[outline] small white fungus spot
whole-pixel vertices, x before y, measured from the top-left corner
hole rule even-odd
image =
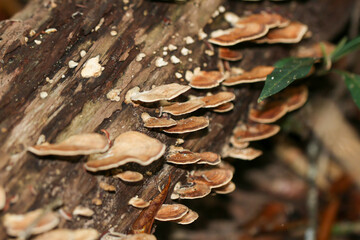
[[[45,80],[47,81],[45,82],[52,83],[53,83],[53,79],[51,79],[48,77],[47,76]]]
[[[46,139],[45,135],[41,134],[38,139],[36,143],[36,145],[39,145],[45,142],[46,140]]]
[[[164,61],[164,59],[160,57],[158,57],[155,62],[156,67],[162,67],[168,65],[168,62]]]
[[[120,101],[120,97],[119,95],[121,91],[118,89],[112,89],[111,91],[106,94],[108,95],[106,95],[109,100],[118,102]]]
[[[28,40],[28,37],[24,37],[25,42],[28,42],[29,38]]]
[[[212,15],[212,18],[216,18],[219,14],[219,11],[217,10],[215,10]]]
[[[80,57],[84,57],[86,55],[86,51],[85,50],[81,50],[80,53]]]
[[[192,78],[194,74],[192,74],[194,73],[189,70],[187,70],[185,74],[185,78],[187,81],[191,81]]]
[[[49,34],[52,33],[57,32],[57,29],[55,28],[48,28],[50,29],[46,29],[45,32],[45,33]]]
[[[184,38],[185,43],[189,45],[190,44],[194,43],[194,39],[192,37],[188,36]]]
[[[184,47],[181,49],[181,54],[184,56],[188,56],[186,55],[190,54],[190,50]]]
[[[111,37],[112,36],[116,36],[117,35],[117,31],[113,30],[110,32]]]
[[[30,29],[29,36],[32,37],[36,34],[36,31],[32,29],[31,31]]]
[[[41,99],[45,99],[48,95],[48,93],[44,91],[42,92],[40,92],[40,97]]]
[[[70,60],[68,64],[69,68],[75,68],[78,64],[79,63],[72,60]]]
[[[97,56],[89,59],[86,62],[83,66],[83,68],[81,72],[81,76],[85,78],[95,77],[99,77],[101,74],[104,68],[99,63],[100,57],[98,54]]]
[[[103,24],[104,22],[104,18],[101,18],[99,22],[95,28],[95,31],[98,31]]]
[[[35,44],[39,45],[43,42],[41,40],[34,40]]]
[[[206,51],[205,49],[205,54],[207,54],[209,56],[213,56],[214,55],[214,51],[207,49]]]
[[[174,44],[169,44],[168,47],[169,51],[173,51],[177,50],[177,46],[173,45]]]
[[[194,60],[191,58],[189,58],[188,61],[191,62]]]
[[[136,60],[138,63],[140,61],[146,56],[145,53],[139,53],[136,57],[135,61]]]
[[[218,9],[220,13],[224,13],[226,10],[226,8],[222,5],[218,7]]]
[[[182,78],[182,74],[178,72],[176,72],[175,75],[175,77],[179,79]]]
[[[202,28],[201,28],[198,33],[198,39],[201,40],[205,39],[208,35],[204,32]]]
[[[177,64],[181,62],[180,59],[173,55],[174,56],[171,56],[170,60],[173,64]]]
[[[163,56],[169,55],[168,54],[168,52],[167,51],[163,51]]]
[[[168,49],[167,45],[166,47],[165,45],[163,48],[164,51],[167,51]]]

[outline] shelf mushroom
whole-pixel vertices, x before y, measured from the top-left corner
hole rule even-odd
[[[74,135],[59,143],[53,144],[46,142],[40,145],[33,146],[28,148],[28,151],[40,156],[50,155],[67,156],[85,155],[103,152],[107,151],[109,147],[109,140],[104,136],[100,134],[94,133],[88,133],[84,134]]]
[[[232,86],[245,83],[252,83],[256,82],[265,81],[267,77],[267,75],[271,74],[274,69],[274,67],[270,66],[257,66],[250,70],[250,71],[242,73],[242,74],[234,76],[231,76],[225,80],[222,84],[226,86]]]
[[[107,153],[91,156],[89,161],[85,164],[85,168],[89,171],[93,172],[115,168],[125,164],[131,162],[137,163],[144,166],[148,165],[157,160],[164,154],[166,146],[158,140],[150,137],[142,133],[134,131],[130,131],[123,133],[116,138],[112,147]]]

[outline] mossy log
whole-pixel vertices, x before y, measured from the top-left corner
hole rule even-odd
[[[77,133],[96,132],[106,128],[113,139],[121,133],[130,130],[136,130],[157,138],[170,147],[179,137],[144,128],[139,116],[145,111],[154,113],[155,110],[124,104],[125,93],[136,85],[146,91],[154,85],[181,81],[175,78],[175,71],[185,72],[199,66],[204,69],[217,69],[217,57],[203,54],[208,47],[203,41],[197,40],[197,34],[202,27],[206,32],[226,26],[221,15],[212,19],[212,14],[222,5],[240,15],[246,10],[257,11],[264,9],[274,10],[290,18],[308,24],[313,36],[304,42],[335,39],[347,22],[353,1],[349,0],[313,1],[291,1],[279,4],[266,1],[254,4],[237,1],[211,0],[203,1],[197,0],[180,3],[142,0],[126,2],[113,0],[69,1],[33,0],[20,12],[11,19],[0,23],[0,127],[0,184],[5,186],[8,198],[18,198],[5,212],[21,213],[44,206],[58,198],[62,199],[64,209],[70,213],[78,204],[88,206],[95,210],[95,215],[90,219],[82,218],[71,221],[61,221],[61,227],[94,227],[102,233],[114,225],[116,231],[127,232],[139,213],[137,209],[128,206],[127,201],[136,194],[149,201],[158,193],[158,185],[165,182],[168,175],[172,174],[172,187],[184,174],[186,169],[164,164],[164,158],[147,167],[131,166],[142,173],[151,172],[142,182],[135,184],[126,184],[104,172],[93,174],[84,170],[85,157],[76,158],[38,157],[26,151],[27,147],[35,144],[43,134],[48,142],[57,142]],[[220,115],[209,111],[200,111],[195,114],[210,117],[210,128],[195,133],[179,136],[185,139],[184,147],[196,151],[207,150],[220,153],[237,121],[246,118],[248,105],[256,99],[263,84],[231,88],[237,95],[234,111]],[[278,59],[288,56],[293,46],[241,44],[240,48],[245,56],[240,65],[245,70],[257,65],[272,64]],[[104,69],[100,77],[87,79],[80,76],[82,65],[89,59],[98,55]],[[159,68],[155,66],[155,59],[163,54],[163,47],[171,43],[179,48],[163,58],[169,62],[167,66]],[[113,88],[121,90],[119,102],[107,100],[106,94]],[[116,193],[108,193],[98,187],[101,180],[116,186]],[[174,54],[182,60],[179,65],[170,64],[169,57]],[[192,54],[184,57],[179,53],[182,46],[192,50]],[[187,46],[183,38],[190,35],[196,42]],[[141,62],[134,59],[140,52],[147,54]],[[102,199],[102,205],[96,206],[91,202],[95,198]],[[68,64],[70,60],[80,63],[74,68],[69,68]],[[6,238],[5,230],[1,224],[0,239]],[[49,28],[56,28],[57,32],[49,34],[43,32]],[[191,90],[190,94],[203,95],[207,92]],[[42,91],[48,93],[44,99],[40,97]],[[79,54],[81,50],[87,51],[83,58]],[[30,30],[35,30],[35,36],[29,36]],[[116,31],[116,36],[111,35],[111,31]]]

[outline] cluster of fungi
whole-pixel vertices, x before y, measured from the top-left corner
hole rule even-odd
[[[248,119],[238,123],[231,137],[221,153],[207,152],[194,152],[179,145],[185,141],[167,148],[161,141],[136,131],[123,132],[112,141],[104,129],[106,136],[96,133],[74,135],[63,141],[55,144],[45,143],[27,148],[32,153],[39,156],[53,155],[67,156],[90,155],[84,166],[87,171],[94,172],[116,169],[129,163],[133,163],[146,166],[164,157],[169,165],[191,165],[184,181],[176,183],[174,189],[170,190],[170,176],[167,184],[150,203],[136,196],[129,201],[129,205],[143,210],[132,226],[131,234],[108,233],[115,235],[114,239],[156,239],[151,233],[153,220],[170,221],[180,224],[190,224],[198,218],[198,214],[182,204],[163,204],[168,194],[172,200],[204,198],[213,191],[218,194],[228,194],[235,190],[235,184],[231,181],[235,170],[230,164],[220,159],[226,157],[246,160],[253,160],[261,155],[263,151],[249,147],[249,143],[271,137],[279,132],[280,127],[272,124],[288,112],[298,109],[307,101],[308,89],[304,86],[296,86],[288,89],[260,103],[251,105],[249,109]],[[136,107],[158,113],[159,116],[151,116],[147,111],[142,113],[141,118],[145,127],[178,136],[207,128],[211,123],[208,117],[188,115],[204,107],[218,114],[230,111],[234,108],[235,94],[228,88],[236,85],[264,81],[275,68],[271,66],[258,66],[248,71],[230,67],[229,61],[240,61],[243,56],[239,51],[226,47],[247,41],[258,43],[298,43],[308,32],[307,26],[298,22],[293,22],[275,13],[263,12],[241,17],[231,13],[225,13],[225,19],[233,26],[226,30],[219,30],[212,33],[208,41],[218,47],[218,56],[222,64],[218,70],[208,71],[197,69],[186,73],[187,85],[172,83],[154,87],[150,90],[141,92],[139,86],[132,89],[126,94],[126,102]],[[60,235],[64,239],[98,239],[99,233],[93,228],[75,230],[61,229],[52,230],[59,224],[59,215],[50,208],[35,210],[22,215],[7,213],[3,222],[9,236],[24,237],[41,234],[34,239],[57,239]],[[139,182],[145,177],[140,173],[129,169],[117,173],[113,176],[125,182]],[[210,91],[204,96],[186,96],[186,101],[178,102],[172,101],[180,96],[184,99],[184,94],[192,88],[195,92]],[[87,216],[93,215],[90,208],[76,208],[77,214]],[[0,188],[0,207],[4,206],[6,197],[4,189]],[[212,93],[209,89],[218,89],[220,85],[223,90]],[[154,218],[149,221],[149,215]],[[184,114],[188,117],[181,119]],[[108,187],[111,192],[111,186],[102,186]]]

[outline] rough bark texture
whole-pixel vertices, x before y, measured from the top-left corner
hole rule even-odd
[[[180,81],[173,76],[176,71],[183,71],[207,64],[206,69],[216,69],[216,57],[203,54],[207,47],[202,40],[186,46],[183,39],[187,35],[196,39],[200,27],[207,31],[226,26],[221,16],[216,18],[212,24],[207,24],[213,12],[222,4],[240,15],[246,10],[256,11],[268,8],[308,24],[313,34],[312,40],[307,41],[335,39],[346,23],[353,1],[349,0],[315,1],[293,1],[281,4],[266,2],[258,3],[226,2],[222,0],[192,1],[182,4],[139,0],[126,5],[121,1],[110,0],[74,1],[61,1],[52,9],[50,1],[33,0],[26,8],[11,19],[0,23],[1,38],[0,43],[0,183],[5,187],[9,197],[18,196],[18,200],[6,212],[21,213],[43,206],[57,198],[64,200],[64,209],[70,212],[79,204],[92,207],[96,213],[91,219],[81,218],[70,222],[62,221],[61,227],[93,227],[102,232],[115,225],[117,231],[126,232],[140,211],[126,205],[128,200],[136,194],[148,200],[158,193],[157,186],[163,184],[169,174],[173,175],[173,186],[184,173],[184,169],[164,164],[164,158],[147,167],[132,166],[142,172],[150,171],[154,174],[138,184],[126,184],[103,173],[93,174],[86,172],[82,166],[86,158],[63,159],[54,157],[37,157],[27,152],[25,148],[35,144],[42,133],[50,143],[60,141],[74,134],[85,132],[98,132],[103,128],[109,131],[113,139],[124,131],[137,130],[157,138],[169,146],[174,143],[177,137],[148,130],[141,125],[140,114],[145,111],[154,113],[154,109],[136,108],[123,102],[126,92],[136,85],[146,91],[153,85]],[[252,87],[248,85],[233,89],[237,96],[234,111],[224,114],[215,114],[208,111],[200,111],[195,114],[209,116],[211,121],[208,130],[186,135],[184,147],[196,151],[208,150],[219,152],[239,119],[245,119],[248,104],[256,99],[262,84],[257,84]],[[246,69],[262,64],[273,64],[276,60],[289,55],[290,46],[244,44],[239,46],[243,50],[245,57],[240,66]],[[105,68],[100,77],[88,79],[81,78],[80,71],[86,60],[97,55]],[[179,49],[165,57],[169,62],[169,55],[180,56],[182,63],[159,68],[155,67],[155,58],[162,55],[162,48],[170,43],[177,45]],[[121,89],[121,102],[112,102],[105,97],[112,88]],[[97,186],[101,180],[117,186],[117,193],[107,193]],[[184,45],[194,52],[189,56],[181,56],[180,51]],[[38,33],[26,43],[24,39],[32,28]],[[100,206],[95,206],[90,202],[97,196],[104,203]],[[69,69],[68,63],[71,59],[80,63],[75,69]],[[134,59],[141,51],[147,55],[140,63]],[[48,28],[57,28],[57,32],[50,34],[40,33]],[[98,31],[92,31],[102,18],[104,22]],[[43,90],[49,94],[44,100],[38,97]],[[0,239],[5,238],[5,230],[0,226]],[[191,94],[203,95],[207,92],[191,90]],[[82,49],[88,53],[82,59],[79,55]],[[117,36],[110,36],[111,29],[117,31]],[[41,45],[34,44],[34,39],[41,40]],[[46,77],[53,79],[52,83],[45,81]]]

